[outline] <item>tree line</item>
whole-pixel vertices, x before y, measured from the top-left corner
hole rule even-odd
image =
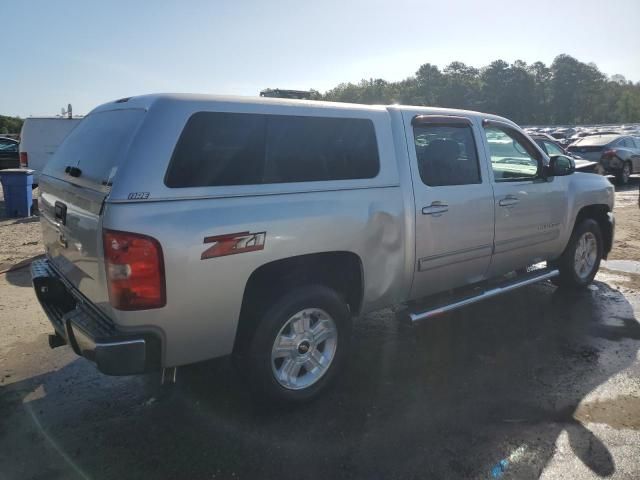
[[[421,105],[476,110],[501,115],[523,125],[626,123],[640,123],[640,83],[629,82],[621,75],[615,75],[609,78],[599,70],[595,64],[587,64],[565,54],[556,57],[549,67],[540,61],[530,64],[518,60],[510,64],[502,60],[493,61],[490,65],[479,69],[457,61],[451,63],[442,70],[430,63],[423,64],[413,76],[397,82],[391,82],[380,79],[363,80],[358,83],[343,83],[323,94],[315,92],[314,97],[322,100],[371,104],[394,104]]]
[[[0,135],[5,134],[19,134],[22,127],[23,120],[17,117],[4,116],[0,115]]]
[[[510,64],[502,60],[497,60],[482,68],[476,68],[455,60],[441,70],[435,65],[428,63],[422,64],[414,75],[400,81],[392,82],[381,79],[362,80],[358,83],[342,83],[324,93],[312,91],[312,99],[369,104],[394,104],[419,105],[476,110],[501,115],[523,125],[630,123],[640,123],[640,83],[629,82],[621,75],[614,75],[609,78],[592,63],[586,64],[566,54],[560,54],[549,67],[540,61],[530,64],[518,60]],[[23,122],[19,117],[0,116],[0,134],[19,133]]]

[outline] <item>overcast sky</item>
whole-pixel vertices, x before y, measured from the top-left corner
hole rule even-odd
[[[154,92],[190,92],[253,95],[268,87],[327,90],[339,83],[373,77],[396,81],[413,74],[421,64],[429,62],[443,67],[456,59],[480,68],[494,59],[534,61],[541,60],[548,64],[560,53],[567,53],[584,62],[594,62],[606,75],[621,74],[632,81],[640,81],[640,0],[475,1],[471,0],[427,1],[399,0],[352,2],[346,0],[248,1],[173,1],[2,0],[2,66],[0,70],[0,115],[54,115],[71,102],[75,113],[84,114],[97,105],[121,97]]]

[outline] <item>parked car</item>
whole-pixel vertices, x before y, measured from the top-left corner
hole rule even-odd
[[[19,152],[18,154],[19,143],[18,141],[10,138],[4,137],[0,137],[0,169],[17,168],[19,167]]]
[[[603,172],[606,174],[614,175],[618,184],[623,185],[628,183],[630,175],[636,173],[640,173],[640,144],[633,137],[616,134],[603,134],[599,135],[591,135],[578,140],[568,147],[568,151],[579,154],[589,160],[598,161]]]
[[[568,151],[552,137],[546,134],[530,134],[530,136],[548,156],[561,155],[570,156],[574,160],[576,172],[577,171],[588,173],[593,173],[597,172],[598,162],[590,161],[583,158],[578,155]]]
[[[46,164],[67,135],[80,122],[81,118],[51,117],[27,117],[24,122],[21,130],[20,157],[20,167],[34,169],[34,175],[33,179],[34,185],[38,185],[40,173]]]
[[[175,379],[175,367],[232,354],[250,386],[263,396],[280,401],[305,401],[319,394],[343,368],[350,351],[350,327],[354,316],[404,303],[406,321],[417,322],[535,282],[551,279],[563,287],[580,288],[589,285],[611,248],[614,226],[612,185],[602,176],[574,173],[571,158],[546,155],[512,122],[494,115],[446,109],[404,106],[371,106],[284,99],[175,95],[136,96],[96,107],[69,135],[40,175],[42,227],[46,258],[32,263],[33,287],[54,328],[50,346],[67,344],[107,374],[132,374],[161,369]],[[526,267],[546,261],[540,269],[528,271]]]
[[[565,147],[571,143],[571,138],[577,131],[573,128],[563,127],[565,128],[560,128],[556,129],[548,134],[552,137],[561,145]]]

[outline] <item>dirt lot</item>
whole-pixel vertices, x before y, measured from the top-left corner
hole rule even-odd
[[[51,328],[32,294],[28,269],[20,268],[0,275],[0,479],[138,478],[236,479],[241,478],[363,478],[367,479],[478,478],[529,479],[640,478],[640,273],[635,273],[640,259],[640,213],[637,194],[640,179],[616,194],[617,237],[613,253],[589,290],[568,295],[548,284],[535,285],[415,327],[398,324],[389,310],[370,314],[356,321],[350,365],[334,389],[317,402],[295,409],[269,409],[255,403],[226,359],[181,368],[176,387],[160,390],[158,375],[131,377],[105,377],[66,348],[49,349],[45,339]],[[0,219],[0,263],[15,263],[40,252],[38,223]]]
[[[616,196],[616,203],[615,212],[617,224],[616,225],[616,239],[615,248],[611,251],[610,259],[616,259],[640,261],[640,210],[638,202],[639,190],[638,179],[633,180],[637,180],[627,187],[619,187]]]
[[[37,216],[29,218],[16,219],[5,217],[4,206],[4,196],[0,185],[0,273],[15,265],[34,256],[44,252],[42,247],[39,220]],[[38,196],[38,188],[32,192],[36,200]]]

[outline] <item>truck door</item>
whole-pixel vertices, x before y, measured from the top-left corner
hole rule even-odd
[[[485,119],[483,126],[486,147],[489,154],[495,201],[495,227],[494,252],[489,273],[493,277],[556,256],[562,251],[564,246],[560,244],[561,233],[566,228],[567,204],[567,177],[544,178],[542,174],[543,164],[543,154],[521,131],[506,123]]]
[[[478,153],[478,146],[482,147],[480,132],[468,118],[455,116],[417,115],[404,111],[404,116],[416,206],[416,263],[411,295],[412,299],[482,280],[486,275],[492,254],[494,227],[493,193],[487,170],[482,167]]]

